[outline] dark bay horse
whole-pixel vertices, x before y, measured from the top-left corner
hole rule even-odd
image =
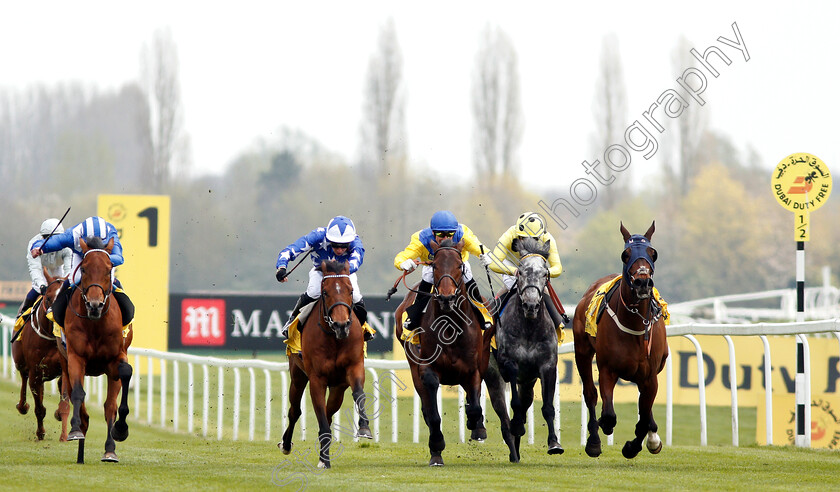
[[[485,378],[492,405],[500,419],[502,435],[510,450],[510,462],[519,462],[520,437],[525,434],[526,413],[533,403],[535,382],[540,379],[542,396],[542,413],[548,428],[548,454],[562,454],[564,450],[558,442],[554,427],[555,410],[553,405],[557,375],[557,335],[554,324],[543,303],[544,292],[549,278],[548,257],[550,245],[531,237],[520,239],[519,251],[521,256],[516,275],[516,294],[511,296],[500,316],[496,329],[496,340],[498,349],[490,362]],[[509,417],[505,397],[505,382],[511,383],[511,406],[513,418]]]
[[[79,266],[81,277],[79,284],[72,290],[65,314],[66,360],[62,359],[64,392],[69,391],[73,412],[68,440],[84,440],[87,426],[87,414],[84,408],[85,392],[83,386],[84,375],[97,376],[107,374],[107,395],[104,405],[104,415],[107,426],[105,451],[102,461],[119,462],[115,449],[115,441],[124,441],[128,435],[128,426],[125,420],[129,412],[128,401],[128,391],[132,370],[127,358],[127,350],[133,338],[132,329],[123,337],[122,313],[112,291],[112,263],[109,255],[113,247],[113,238],[105,246],[100,238],[92,238],[87,242],[80,238],[83,259]],[[122,398],[117,409],[117,398],[122,388]]]
[[[647,437],[646,447],[653,455],[661,451],[662,443],[657,433],[658,427],[653,417],[652,409],[658,388],[657,374],[664,368],[669,352],[666,340],[666,330],[662,308],[656,299],[653,283],[654,263],[658,255],[649,243],[656,227],[653,223],[644,235],[633,235],[621,224],[620,230],[626,245],[621,257],[624,267],[617,288],[612,293],[600,294],[606,299],[603,315],[598,316],[596,337],[586,331],[586,320],[590,303],[601,285],[616,279],[619,275],[611,275],[600,279],[591,285],[576,308],[573,326],[576,365],[582,381],[584,398],[589,414],[588,426],[589,436],[584,450],[592,458],[602,454],[598,427],[607,435],[612,434],[617,420],[613,404],[613,392],[618,378],[635,383],[640,393],[638,402],[639,418],[635,428],[635,438],[625,443],[621,453],[628,459],[635,457],[641,450],[643,441]],[[595,419],[597,392],[593,381],[592,364],[595,355],[599,373],[599,386],[603,402],[600,420]]]
[[[365,382],[363,330],[358,318],[352,313],[353,293],[348,264],[329,260],[319,265],[322,273],[321,295],[314,305],[301,332],[301,352],[289,355],[290,382],[288,426],[279,445],[285,455],[291,452],[294,427],[302,412],[300,404],[303,393],[308,382],[311,400],[318,423],[320,450],[318,468],[330,468],[330,447],[332,436],[330,428],[333,416],[341,407],[346,389],[351,388],[353,399],[359,414],[356,436],[371,439],[372,435],[366,414],[364,386]],[[329,398],[325,395],[329,387]]]
[[[442,452],[446,445],[441,429],[440,410],[437,405],[437,394],[440,385],[460,385],[466,392],[467,428],[471,430],[471,439],[481,441],[487,439],[479,400],[482,379],[489,360],[490,338],[494,330],[490,329],[482,333],[483,321],[478,319],[468,297],[464,286],[462,252],[463,240],[454,245],[449,238],[439,244],[432,242],[432,265],[434,277],[433,299],[429,302],[416,333],[419,337],[419,347],[407,341],[403,344],[415,388],[421,400],[424,419],[429,429],[430,466],[443,466]],[[395,313],[395,319],[401,320],[403,312],[417,294],[412,290]],[[402,333],[401,323],[397,323],[397,337]]]
[[[12,345],[12,353],[15,365],[21,376],[21,388],[20,399],[16,407],[21,414],[27,414],[29,407],[26,398],[27,381],[33,397],[37,422],[36,435],[39,441],[44,439],[45,431],[43,423],[46,413],[46,409],[43,403],[44,393],[44,382],[49,381],[61,376],[61,358],[53,331],[53,325],[46,315],[53,302],[65,278],[52,278],[47,269],[43,269],[48,285],[44,296],[40,298],[32,308],[32,314],[25,322],[17,339]],[[67,421],[66,416],[69,410],[67,401],[61,400],[59,405],[64,411],[56,410],[55,417],[63,423],[59,441],[67,441]],[[61,378],[58,385],[61,387]]]

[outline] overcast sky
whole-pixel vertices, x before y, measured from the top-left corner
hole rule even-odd
[[[597,65],[604,36],[612,32],[618,37],[628,98],[628,126],[648,109],[665,90],[678,88],[672,56],[681,34],[700,52],[715,44],[733,60],[730,66],[716,63],[720,76],[708,79],[703,110],[712,128],[730,136],[738,148],[755,147],[769,169],[793,152],[812,152],[839,173],[840,59],[840,2],[554,2],[421,1],[283,2],[278,1],[184,2],[145,0],[141,2],[3,2],[0,23],[0,87],[22,88],[29,84],[82,81],[103,89],[116,88],[138,76],[140,50],[151,41],[155,28],[169,27],[178,46],[186,128],[191,140],[195,174],[221,172],[237,154],[261,137],[272,137],[282,125],[302,130],[352,161],[357,153],[364,77],[382,25],[392,16],[404,59],[410,158],[441,173],[467,180],[472,174],[470,90],[474,59],[483,27],[496,24],[509,34],[518,53],[525,127],[520,155],[525,182],[537,187],[582,176],[581,160],[601,158],[588,145],[594,128],[592,109]],[[736,22],[751,59],[718,41],[719,36],[735,40],[732,24]],[[635,152],[631,166],[643,173],[656,172],[657,158],[646,161]]]

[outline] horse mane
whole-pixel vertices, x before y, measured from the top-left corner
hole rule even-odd
[[[88,238],[84,238],[85,242],[89,249],[105,249],[106,245],[101,237],[95,236]]]
[[[547,260],[550,250],[550,241],[546,241],[544,242],[536,238],[530,237],[519,238],[519,252],[522,257],[529,254],[537,254],[542,256]]]
[[[345,266],[345,262],[341,261],[333,260],[325,260],[323,263],[325,269],[325,273],[334,274],[341,274],[344,270]]]

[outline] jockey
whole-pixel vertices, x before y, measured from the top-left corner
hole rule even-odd
[[[397,254],[394,260],[394,266],[408,273],[412,272],[419,262],[425,262],[429,260],[432,252],[430,245],[433,241],[438,244],[446,239],[451,239],[453,244],[464,240],[462,258],[464,267],[463,276],[467,293],[470,298],[480,303],[482,298],[472,274],[470,265],[468,261],[470,253],[478,256],[482,264],[491,261],[488,255],[482,253],[483,245],[473,232],[465,225],[459,223],[453,213],[449,211],[438,211],[432,216],[429,227],[416,232],[411,237],[411,241],[403,251]],[[415,298],[414,303],[406,309],[407,320],[403,323],[404,329],[411,330],[416,329],[419,325],[422,314],[431,296],[422,294],[418,294]],[[417,289],[421,293],[431,294],[434,282],[433,268],[429,265],[424,265],[422,271],[422,278]],[[485,318],[476,305],[471,302],[480,320]],[[491,323],[485,322],[484,328],[488,329]]]
[[[276,277],[279,282],[287,282],[287,264],[301,255],[312,252],[313,267],[309,273],[309,282],[306,290],[300,297],[294,307],[290,317],[284,326],[281,333],[284,337],[288,337],[288,328],[300,312],[303,307],[320,298],[323,275],[319,268],[322,262],[328,260],[335,260],[349,264],[349,276],[353,290],[353,311],[365,330],[364,340],[370,340],[375,336],[375,332],[367,323],[367,312],[362,294],[358,285],[356,273],[362,265],[365,251],[361,240],[351,219],[343,216],[337,216],[330,220],[326,228],[320,226],[280,251],[276,264]]]
[[[525,212],[519,216],[515,224],[505,231],[499,239],[491,255],[491,260],[488,265],[490,269],[497,273],[501,274],[505,288],[496,298],[501,300],[498,304],[495,314],[500,313],[510,297],[516,290],[516,274],[519,257],[518,250],[518,239],[525,237],[531,237],[548,243],[550,248],[547,260],[549,268],[549,276],[556,279],[562,272],[562,267],[557,248],[557,243],[553,235],[546,230],[545,220],[541,215],[531,212]],[[553,303],[544,299],[544,303],[555,325],[562,328],[564,320],[567,324],[569,319],[564,319]]]
[[[70,249],[66,248],[34,258],[30,253],[34,243],[39,240],[44,240],[54,232],[60,234],[65,231],[57,218],[48,218],[42,222],[39,233],[29,240],[26,255],[30,276],[32,280],[32,288],[27,294],[18,311],[18,317],[32,307],[39,295],[43,296],[46,291],[47,282],[43,271],[44,267],[52,277],[61,278],[68,276],[71,268],[72,254]]]
[[[124,263],[122,249],[116,228],[101,217],[95,216],[87,219],[60,234],[56,234],[46,240],[37,240],[30,246],[30,253],[33,258],[66,248],[73,250],[70,275],[63,285],[51,309],[54,320],[59,326],[64,326],[64,314],[73,289],[81,280],[81,272],[79,268],[84,256],[81,249],[80,240],[84,239],[86,244],[95,238],[101,239],[103,244],[107,244],[112,238],[114,242],[110,256],[113,269]],[[121,309],[123,326],[127,326],[134,318],[134,305],[125,293],[119,280],[114,277],[114,271],[112,268],[111,277],[113,283],[112,292]]]

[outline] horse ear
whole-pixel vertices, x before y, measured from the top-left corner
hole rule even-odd
[[[83,254],[87,252],[90,248],[87,245],[87,244],[83,238],[79,238],[79,242],[80,248]]]
[[[631,236],[631,235],[628,230],[627,230],[623,224],[623,222],[620,222],[620,231],[626,244],[627,240],[628,241]]]
[[[111,253],[114,245],[114,238],[112,237],[108,242],[104,249],[109,253]]]
[[[630,248],[627,248],[622,252],[621,257],[622,263],[627,263],[630,257]]]
[[[520,239],[517,237],[512,240],[511,245],[511,251],[515,253],[519,251],[519,243]]]
[[[654,263],[655,261],[656,263],[658,255],[657,251],[653,248],[648,246],[647,251],[648,254]]]
[[[460,251],[463,249],[465,242],[462,238],[458,243],[453,245],[456,249]]]
[[[46,279],[48,284],[53,282],[55,279],[56,278],[52,277],[46,267],[42,267],[45,279]]]
[[[432,239],[430,243],[430,248],[434,254],[437,250],[440,246],[439,245],[435,239]]]
[[[651,225],[647,232],[643,235],[650,241],[655,230],[655,220],[654,220]]]

